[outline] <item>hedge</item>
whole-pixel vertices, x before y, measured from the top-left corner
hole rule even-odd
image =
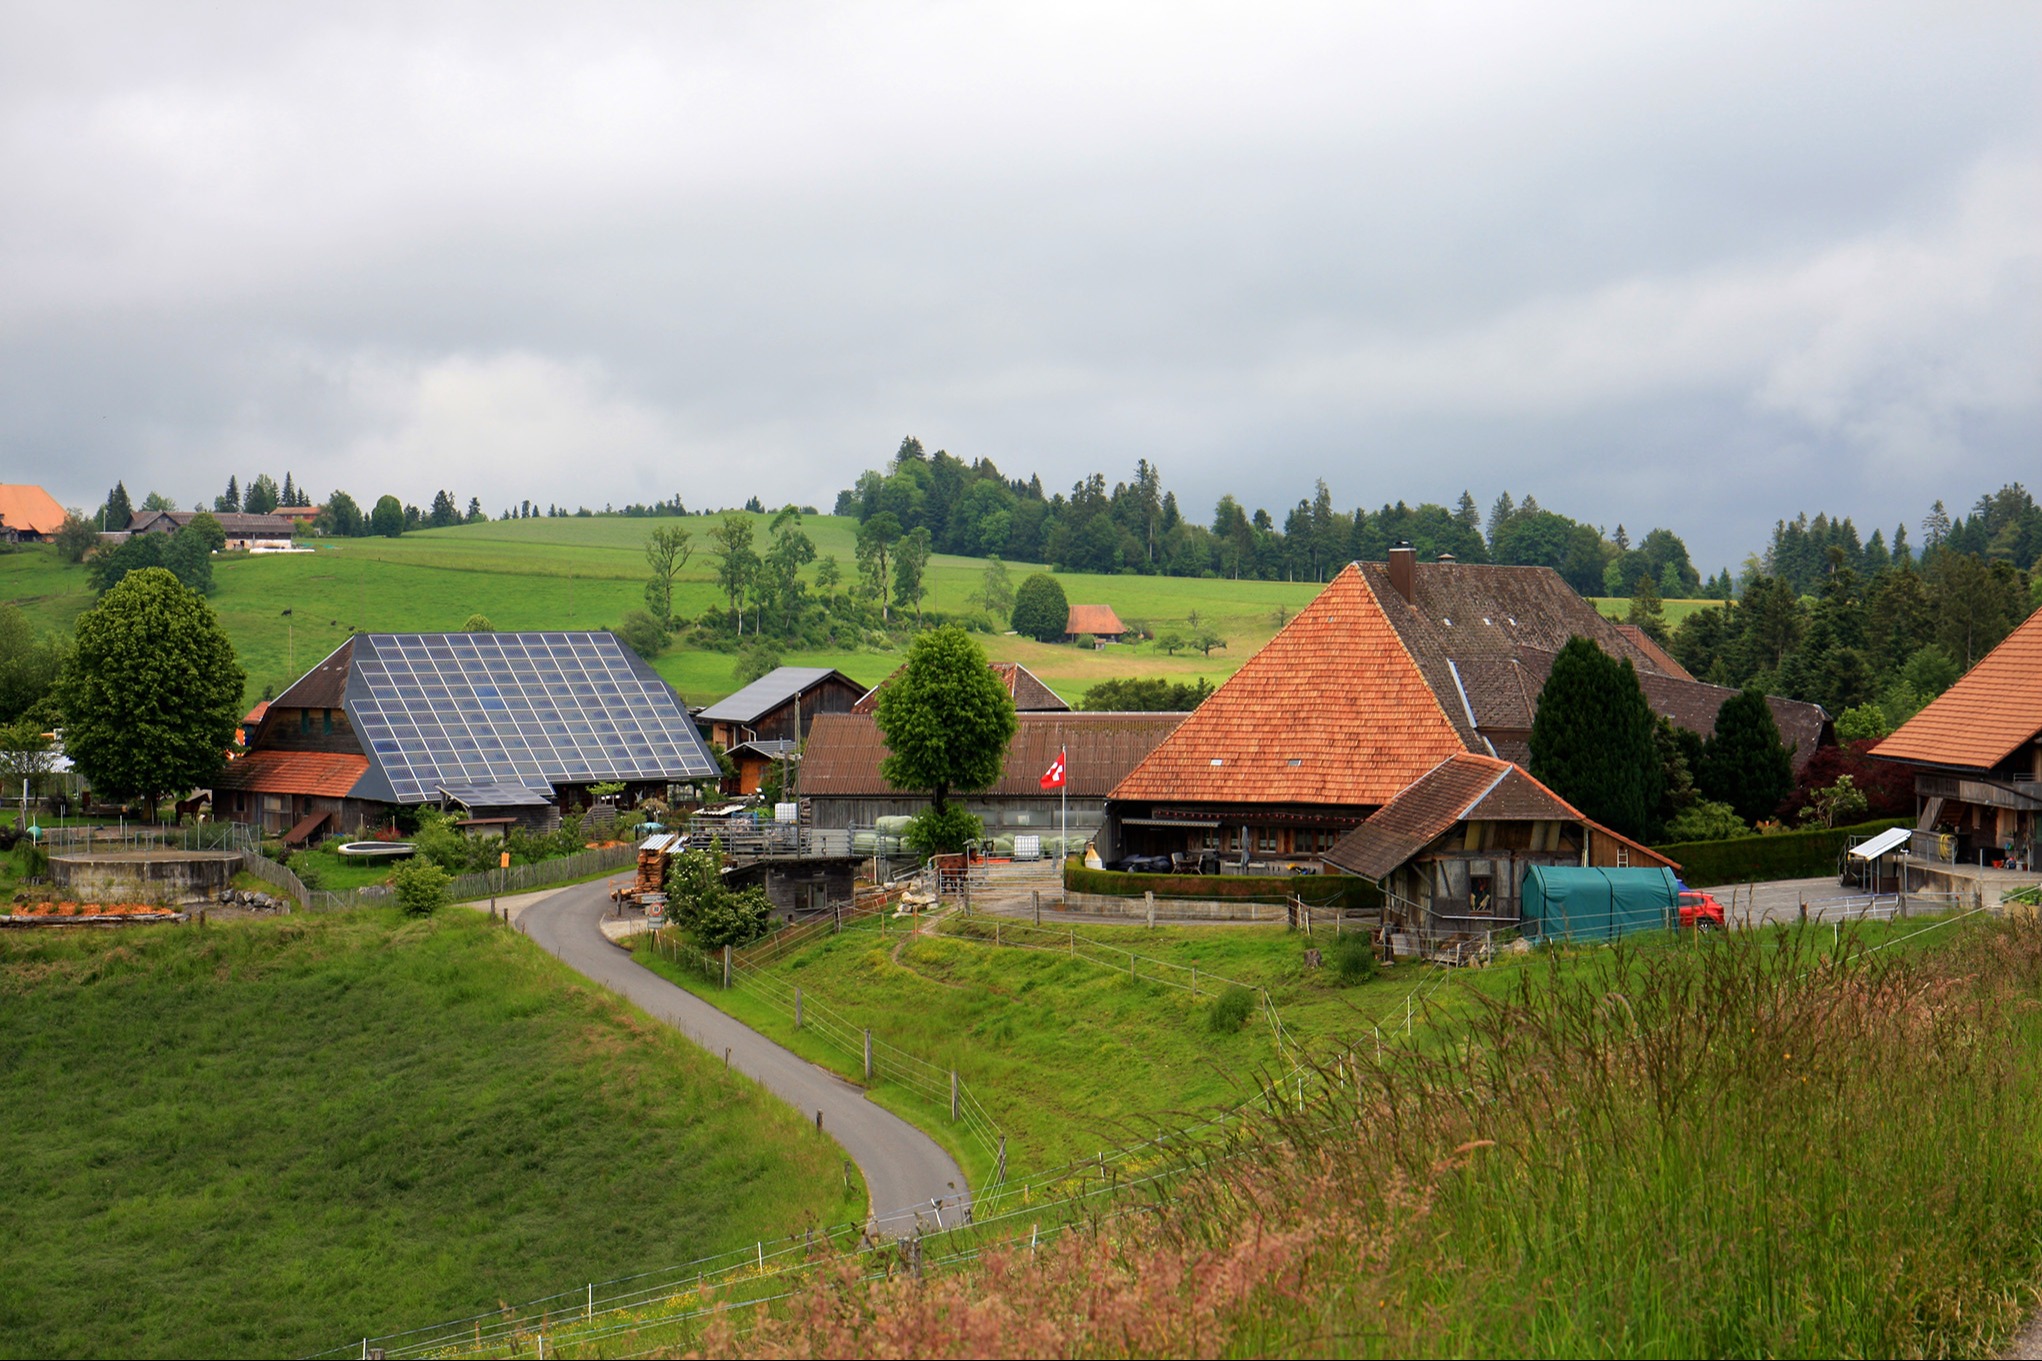
[[[1295,895],[1313,907],[1339,907],[1352,911],[1375,911],[1382,905],[1380,890],[1372,883],[1355,876],[1310,874],[1290,876],[1192,875],[1132,873],[1087,869],[1074,859],[1065,864],[1064,885],[1070,891],[1137,898],[1150,891],[1159,899],[1235,899],[1266,902],[1285,902]]]
[[[1699,888],[1727,884],[1836,875],[1847,844],[1893,827],[1909,825],[1906,819],[1890,819],[1833,829],[1819,828],[1801,831],[1659,845],[1655,849],[1681,865],[1680,876],[1689,886]]]

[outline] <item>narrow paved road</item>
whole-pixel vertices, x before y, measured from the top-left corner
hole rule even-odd
[[[774,1092],[811,1120],[820,1109],[825,1129],[845,1148],[864,1176],[879,1231],[896,1236],[911,1233],[918,1222],[935,1228],[939,1214],[943,1226],[955,1226],[971,1203],[961,1169],[932,1139],[899,1117],[870,1102],[862,1090],[772,1042],[699,998],[645,969],[601,934],[599,920],[610,907],[607,880],[563,889],[523,908],[517,923],[535,941],[583,975],[625,997],[718,1057],[728,1048],[732,1066]]]

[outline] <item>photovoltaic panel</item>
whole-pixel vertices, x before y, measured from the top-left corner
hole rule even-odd
[[[611,634],[546,632],[437,635],[367,634],[355,639],[345,706],[401,804],[437,800],[440,786],[499,782],[550,792],[551,785],[605,781],[683,781],[714,777],[718,768],[674,692]]]

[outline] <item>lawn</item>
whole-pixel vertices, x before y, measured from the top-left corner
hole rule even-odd
[[[704,1255],[863,1214],[862,1186],[845,1194],[841,1151],[774,1099],[481,914],[451,910],[428,922],[367,911],[225,925],[0,934],[0,1143],[9,1153],[0,1188],[0,1328],[10,1355],[290,1355]]]

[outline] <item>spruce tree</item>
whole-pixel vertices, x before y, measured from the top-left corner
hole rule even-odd
[[[1643,839],[1655,833],[1654,815],[1660,801],[1663,772],[1653,715],[1630,662],[1613,660],[1591,641],[1576,636],[1558,654],[1539,700],[1530,737],[1531,773],[1591,819],[1627,836]]]
[[[1793,788],[1792,757],[1784,746],[1764,693],[1748,688],[1724,703],[1717,713],[1713,736],[1705,747],[1699,783],[1706,798],[1730,804],[1743,821],[1754,824],[1771,816]]]
[[[101,529],[107,532],[117,532],[125,529],[132,515],[132,505],[123,483],[119,481],[107,497],[104,509]]]

